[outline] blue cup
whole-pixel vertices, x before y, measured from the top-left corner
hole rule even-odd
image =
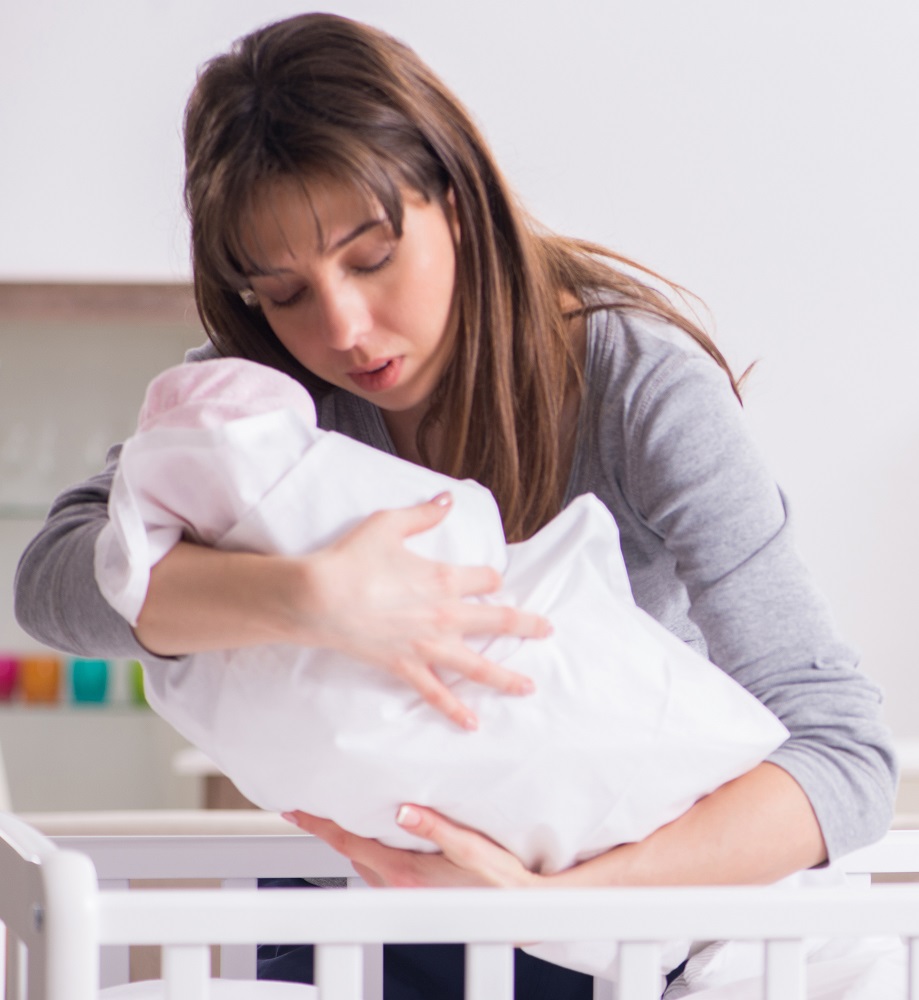
[[[71,677],[73,697],[75,702],[88,703],[100,703],[105,702],[107,696],[109,667],[107,659],[86,659],[80,658],[72,660],[71,671]]]

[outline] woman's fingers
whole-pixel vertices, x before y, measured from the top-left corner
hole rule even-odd
[[[426,703],[464,729],[474,732],[478,727],[478,721],[475,715],[436,674],[426,663],[422,662],[405,668],[399,675],[414,688]]]
[[[431,529],[443,520],[449,512],[452,506],[452,495],[446,491],[434,497],[430,500],[407,508],[396,508],[381,513],[395,522],[398,534],[404,539]]]
[[[478,721],[474,714],[457,695],[452,687],[442,679],[438,670],[448,670],[458,674],[468,680],[507,695],[522,696],[534,693],[535,685],[530,677],[503,667],[476,653],[460,641],[444,644],[420,641],[415,644],[418,660],[412,663],[404,663],[401,671],[396,673],[411,684],[427,703],[465,729],[474,730],[478,728]]]
[[[351,834],[332,821],[298,811],[283,814],[284,818],[328,843],[333,849],[349,858],[356,870],[369,885],[413,887],[420,886],[530,886],[540,881],[540,877],[528,871],[517,858],[483,835],[454,823],[430,809],[413,805],[403,805],[397,815],[397,823],[414,835],[429,840],[440,849],[440,853],[426,853],[387,847],[376,841]]]
[[[456,631],[464,635],[516,636],[522,638],[544,638],[552,634],[552,624],[542,616],[508,605],[461,601],[456,605],[454,626]]]
[[[369,886],[376,888],[386,887],[386,883],[380,875],[374,870],[358,862],[352,862],[354,869],[363,881]]]
[[[433,810],[412,804],[403,804],[398,811],[396,821],[404,829],[435,844],[444,856],[464,877],[456,876],[454,884],[477,884],[497,886],[529,886],[539,881],[539,877],[528,871],[516,857],[487,837],[476,831],[455,823]]]
[[[416,647],[419,657],[433,678],[440,680],[439,676],[431,668],[453,671],[468,680],[480,685],[490,687],[504,694],[525,695],[535,692],[535,685],[530,677],[499,665],[472,650],[462,642],[442,643],[418,641]]]
[[[292,811],[281,814],[283,818],[297,826],[305,832],[315,835],[326,842],[336,851],[353,860],[359,854],[361,845],[374,843],[351,833],[338,826],[334,821],[300,811]]]
[[[548,636],[552,629],[542,617],[501,603],[500,596],[489,601],[476,600],[501,588],[501,575],[490,566],[464,567],[426,559],[405,548],[405,539],[435,526],[448,514],[451,502],[450,494],[442,494],[427,502],[408,508],[381,511],[371,515],[335,543],[314,555],[308,592],[314,596],[308,620],[310,635],[320,634],[319,643],[379,667],[413,687],[426,702],[464,729],[476,729],[476,718],[439,672],[446,671],[503,693],[521,695],[533,691],[531,679],[490,661],[466,643],[470,637],[487,638],[502,636],[533,638]]]
[[[405,539],[432,529],[446,517],[452,506],[452,499],[449,493],[442,493],[430,500],[409,507],[381,509],[367,516],[339,541],[339,545],[346,545],[351,539],[362,549],[369,547],[383,551],[404,548]]]
[[[451,884],[453,865],[440,855],[426,854],[384,846],[377,841],[351,834],[330,820],[324,819],[299,811],[281,814],[301,829],[322,839],[337,852],[347,857],[367,885],[412,887],[430,884]],[[445,877],[443,871],[452,872]]]

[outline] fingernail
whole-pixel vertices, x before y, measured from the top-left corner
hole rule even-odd
[[[293,824],[297,825],[297,820],[296,816],[292,813],[288,812],[281,812],[281,818]]]
[[[418,810],[408,805],[402,805],[397,812],[396,821],[400,826],[407,827],[417,827],[421,821],[421,815]]]
[[[522,695],[526,695],[534,693],[536,689],[535,683],[529,678],[522,678],[518,685],[518,692]]]
[[[443,492],[433,498],[432,502],[437,505],[443,507],[449,506],[452,502],[452,495],[448,492]]]
[[[479,727],[478,720],[473,714],[469,713],[461,719],[461,726],[468,731],[477,731]]]

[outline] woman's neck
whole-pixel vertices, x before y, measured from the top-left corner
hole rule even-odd
[[[381,410],[382,417],[398,456],[415,464],[425,465],[417,445],[417,435],[423,414],[418,408],[404,411],[391,411]],[[437,454],[439,447],[439,431],[435,428],[430,438],[433,454]]]
[[[429,466],[423,459],[417,445],[417,433],[427,408],[423,404],[410,409],[401,411],[380,411],[397,455],[415,464]],[[581,396],[574,378],[566,391],[559,430],[560,468],[566,481],[574,454]],[[587,346],[587,318],[583,315],[573,315],[569,320],[569,328],[577,364],[583,373],[586,360]],[[437,424],[426,435],[426,446],[435,468],[443,446],[443,425]],[[574,311],[580,305],[574,297],[565,292],[562,297],[562,307],[567,311]]]

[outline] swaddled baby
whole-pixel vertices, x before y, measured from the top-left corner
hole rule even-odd
[[[698,798],[754,766],[788,737],[783,725],[749,693],[639,609],[632,598],[613,519],[596,497],[583,495],[527,542],[507,546],[494,498],[476,483],[455,481],[317,426],[313,401],[299,383],[272,369],[234,358],[179,366],[160,375],[149,387],[136,434],[125,443],[110,497],[110,521],[96,544],[96,576],[105,597],[132,624],[144,601],[150,569],[182,536],[224,549],[297,554],[323,547],[377,509],[413,505],[448,489],[455,502],[442,524],[404,543],[417,553],[439,561],[492,566],[503,575],[504,591],[493,600],[520,605],[549,619],[555,628],[551,638],[535,641],[500,639],[479,644],[486,656],[534,679],[536,693],[513,698],[459,677],[445,677],[481,723],[475,733],[461,730],[430,707],[406,683],[334,651],[281,645],[203,653],[146,668],[147,697],[155,710],[217,763],[251,801],[268,810],[301,810],[331,818],[354,833],[417,850],[427,846],[394,824],[396,809],[405,800],[425,804],[492,837],[534,870],[553,872],[623,842],[641,839],[691,806]]]

